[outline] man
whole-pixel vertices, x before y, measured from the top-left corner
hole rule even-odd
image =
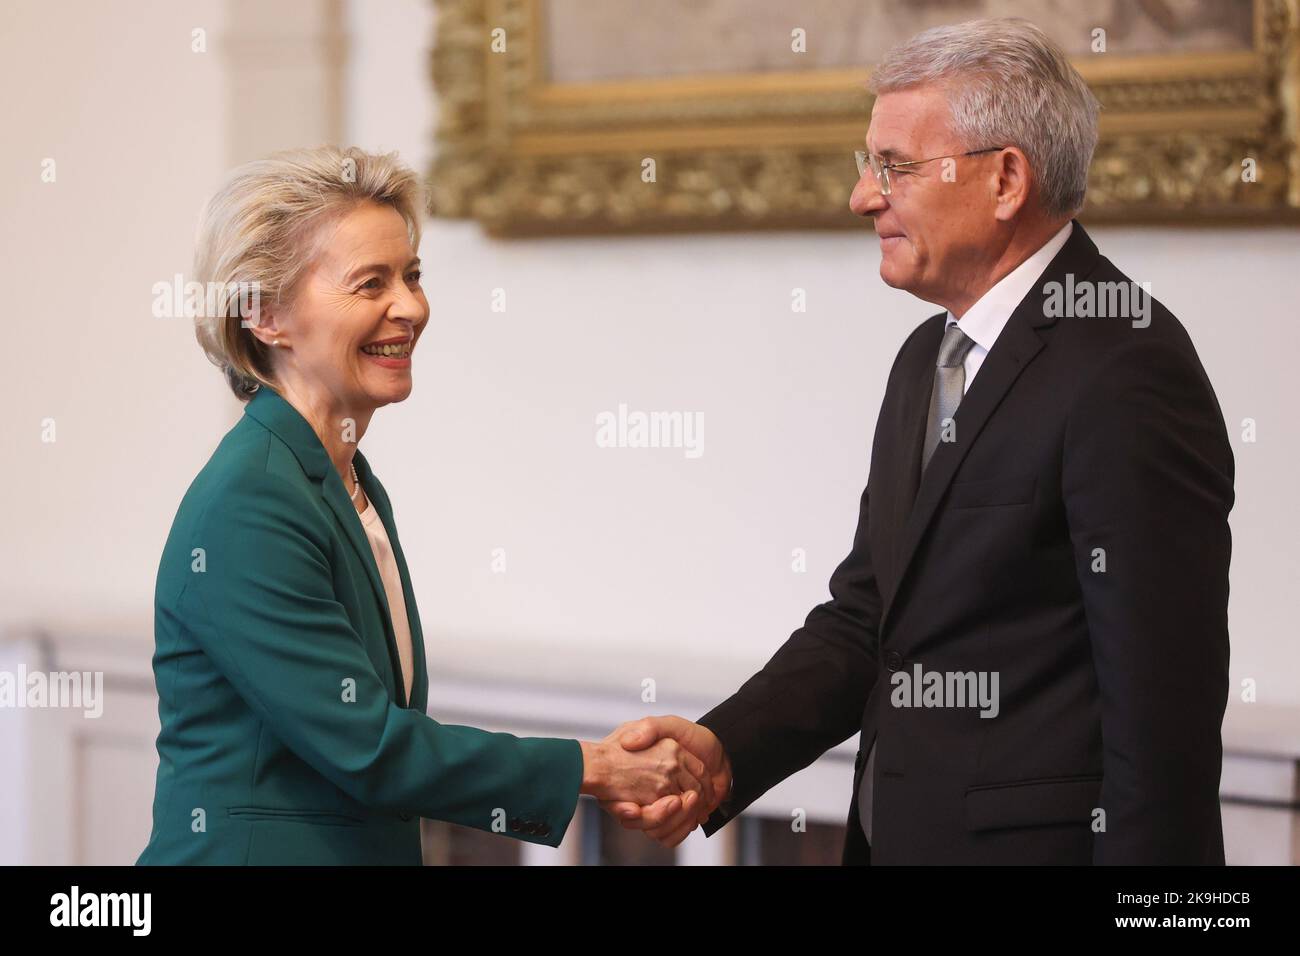
[[[890,52],[873,77],[875,102],[851,209],[876,221],[883,281],[947,309],[922,323],[903,343],[888,378],[852,551],[830,578],[831,601],[816,607],[761,671],[696,724],[674,717],[644,719],[622,741],[633,749],[670,735],[707,763],[714,790],[704,831],[711,835],[773,786],[860,730],[844,863],[1223,864],[1218,788],[1228,677],[1227,597],[1234,462],[1218,402],[1186,332],[1176,318],[1105,259],[1073,216],[1083,203],[1099,107],[1076,70],[1040,30],[1023,20],[985,20],[928,30]],[[670,847],[684,839],[704,815],[617,803],[606,808]]]

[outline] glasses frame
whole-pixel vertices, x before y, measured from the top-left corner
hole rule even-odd
[[[969,156],[1006,149],[1005,145],[968,151],[962,153],[933,157],[926,159],[893,163],[887,162],[881,163],[877,157],[864,150],[857,150],[854,154],[860,178],[870,169],[876,179],[882,195],[891,195],[892,189],[889,174],[890,169],[912,166],[943,159]]]

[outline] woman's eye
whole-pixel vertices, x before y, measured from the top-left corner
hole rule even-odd
[[[359,289],[374,291],[383,288],[383,281],[378,277],[371,277]],[[407,275],[407,282],[419,282],[422,275],[422,270],[414,270]]]

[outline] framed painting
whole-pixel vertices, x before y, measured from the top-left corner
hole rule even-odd
[[[770,0],[434,0],[438,13],[432,72],[440,110],[429,198],[433,215],[476,219],[494,236],[687,230],[861,227],[846,205],[857,175],[852,155],[866,135],[872,100],[865,88],[872,66],[890,46],[929,26],[984,16],[1024,16],[1041,26],[1069,54],[1102,103],[1100,138],[1091,171],[1086,222],[1300,222],[1300,0],[808,0],[797,5]]]

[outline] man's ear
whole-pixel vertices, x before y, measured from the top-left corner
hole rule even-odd
[[[1026,203],[1035,185],[1032,170],[1024,153],[1017,147],[1008,147],[1000,152],[995,158],[996,191],[995,202],[995,217],[1000,221],[1012,221],[1017,217],[1021,209]]]

